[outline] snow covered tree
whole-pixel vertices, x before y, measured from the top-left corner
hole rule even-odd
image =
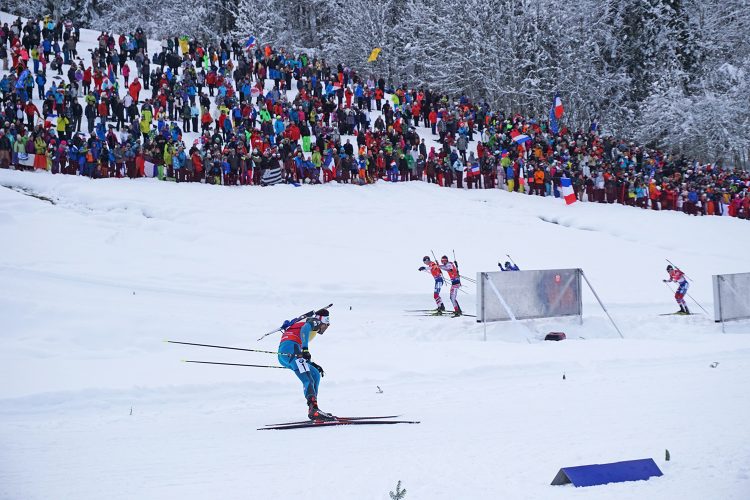
[[[372,74],[389,80],[402,78],[406,73],[404,52],[403,48],[405,37],[397,21],[402,0],[371,0],[365,8],[353,9],[338,9],[331,20],[338,28],[330,33],[329,38],[323,45],[323,52],[330,61],[339,61],[366,74]],[[369,55],[375,47],[382,49],[376,62],[368,62]]]
[[[278,40],[288,48],[320,49],[328,39],[332,31],[339,28],[331,20],[339,10],[352,10],[352,5],[341,0],[280,0],[277,4],[277,10],[285,22],[285,29],[279,31]]]
[[[93,21],[97,21],[106,5],[106,3],[99,0],[41,0],[15,1],[6,1],[0,2],[0,10],[9,12],[16,15],[27,17],[36,17],[42,15],[50,15],[56,19],[74,19],[87,25]]]
[[[286,23],[282,15],[279,0],[240,0],[237,8],[234,35],[244,42],[250,36],[254,36],[260,44],[268,43],[275,46],[280,40],[285,39]]]
[[[685,4],[691,43],[682,59],[690,64],[685,68],[689,76],[686,86],[665,86],[652,93],[642,104],[642,119],[633,132],[638,139],[707,161],[717,158],[736,163],[746,163],[750,146],[750,106],[746,105],[750,89],[750,21],[745,0],[729,0],[725,2],[708,4],[695,0]]]
[[[186,36],[206,41],[215,41],[219,32],[215,19],[218,6],[213,0],[163,0],[156,4],[148,0],[128,0],[128,2],[109,2],[101,15],[95,22],[90,23],[91,27],[95,29],[111,31],[118,33],[133,32],[138,26],[152,38],[160,39],[177,36]]]
[[[494,78],[493,70],[499,69],[493,56],[498,52],[493,46],[496,16],[491,4],[478,0],[468,0],[458,3],[445,0],[415,0],[408,3],[403,31],[409,35],[404,48],[414,67],[412,79],[415,84],[429,86],[446,93],[456,95],[469,92],[475,96],[488,97],[484,83]]]

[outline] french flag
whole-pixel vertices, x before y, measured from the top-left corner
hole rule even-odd
[[[254,36],[250,36],[246,42],[245,45],[245,49],[250,49],[254,47],[255,47],[257,42],[255,37]]]
[[[561,185],[562,195],[567,205],[577,202],[577,199],[572,187],[571,179],[566,177],[561,177]]]
[[[513,138],[513,142],[515,142],[518,146],[527,142],[531,142],[531,138],[528,135],[524,134],[519,134],[514,137]]]
[[[480,174],[480,167],[478,163],[475,163],[470,166],[468,173],[468,176],[472,177],[477,176]]]
[[[555,118],[558,120],[563,116],[564,110],[563,104],[559,96],[559,95],[556,94],[553,101],[553,106]]]
[[[559,132],[559,125],[557,119],[555,115],[555,111],[554,102],[553,105],[550,109],[549,116],[549,121],[550,129],[553,134],[558,134]]]

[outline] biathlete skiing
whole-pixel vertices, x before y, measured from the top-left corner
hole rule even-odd
[[[518,266],[514,264],[513,265],[510,261],[506,261],[505,263],[505,267],[503,267],[502,263],[498,263],[499,268],[500,267],[501,271],[518,271],[520,270]]]
[[[674,314],[691,314],[684,299],[689,285],[684,273],[678,268],[673,267],[671,264],[666,267],[666,270],[669,274],[669,279],[662,280],[665,283],[673,282],[678,284],[674,297],[681,309]]]
[[[441,298],[440,293],[442,286],[444,282],[441,268],[437,263],[432,261],[428,256],[423,256],[423,262],[425,265],[418,268],[419,271],[423,271],[431,274],[434,279],[434,292],[433,296],[437,306],[436,313],[440,315],[445,311],[445,307]]]
[[[334,420],[334,416],[319,409],[317,398],[320,380],[324,373],[323,369],[317,364],[311,360],[311,355],[309,351],[309,342],[313,340],[317,334],[323,334],[328,328],[330,324],[330,317],[328,309],[320,309],[311,317],[305,318],[291,324],[286,323],[282,327],[283,332],[278,351],[278,360],[281,365],[293,371],[302,383],[304,392],[308,407],[308,418],[313,421]]]
[[[440,269],[447,272],[451,280],[450,299],[454,308],[453,317],[462,316],[462,311],[457,300],[457,295],[458,291],[461,286],[460,276],[456,261],[450,262],[447,256],[443,255],[441,259]]]

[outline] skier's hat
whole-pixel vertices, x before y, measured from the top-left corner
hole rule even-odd
[[[315,315],[319,317],[324,324],[329,324],[330,322],[329,315],[330,315],[328,310],[324,308],[319,310],[315,312]]]

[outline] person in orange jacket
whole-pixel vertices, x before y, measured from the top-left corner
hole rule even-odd
[[[437,113],[434,109],[429,113],[428,118],[430,123],[431,129],[433,135],[437,135],[437,131],[436,127],[437,125],[438,115]]]
[[[205,108],[203,113],[201,116],[202,133],[204,133],[209,130],[213,121],[208,108]]]
[[[376,104],[376,109],[381,112],[382,105],[382,101],[384,97],[384,93],[382,89],[379,87],[377,87],[374,92],[374,97]]]
[[[128,91],[132,98],[135,104],[138,102],[139,94],[142,87],[137,76],[133,81],[128,87]]]
[[[430,273],[434,279],[434,292],[433,297],[437,305],[436,314],[440,315],[445,311],[445,307],[440,295],[440,291],[444,282],[441,268],[437,263],[432,261],[428,256],[424,256],[423,259],[424,266],[418,268],[419,271]]]

